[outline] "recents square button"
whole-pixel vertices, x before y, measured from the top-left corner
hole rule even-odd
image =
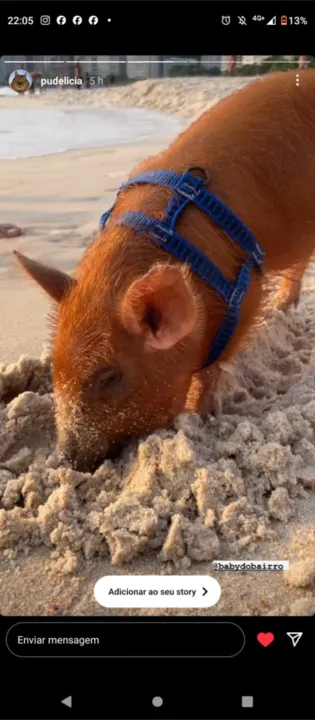
[[[253,696],[242,696],[242,707],[245,708],[253,708],[254,700]]]

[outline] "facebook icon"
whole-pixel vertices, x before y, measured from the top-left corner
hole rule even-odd
[[[92,25],[96,25],[98,22],[98,17],[96,16],[90,16],[88,20],[88,22]]]

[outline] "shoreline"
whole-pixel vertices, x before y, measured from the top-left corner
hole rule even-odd
[[[52,107],[41,104],[28,107],[26,98],[21,108],[16,106],[15,100],[10,107],[0,107],[0,161],[29,160],[33,158],[46,157],[71,151],[82,151],[129,147],[154,142],[157,138],[174,137],[183,129],[183,120],[175,116],[138,107],[129,108],[109,107]]]

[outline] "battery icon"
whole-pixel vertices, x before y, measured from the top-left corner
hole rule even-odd
[[[284,26],[286,26],[288,22],[288,20],[287,16],[281,16],[280,24]]]

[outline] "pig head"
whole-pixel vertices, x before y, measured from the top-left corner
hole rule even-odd
[[[159,428],[168,427],[176,415],[183,411],[192,376],[201,361],[205,349],[203,340],[205,320],[202,302],[194,290],[188,267],[168,259],[163,252],[150,244],[136,243],[128,230],[117,228],[106,232],[106,243],[101,234],[87,250],[72,277],[30,259],[15,251],[15,258],[26,273],[35,280],[55,303],[51,314],[53,375],[58,443],[63,454],[77,470],[90,470],[106,457],[114,457],[129,439],[145,435]]]

